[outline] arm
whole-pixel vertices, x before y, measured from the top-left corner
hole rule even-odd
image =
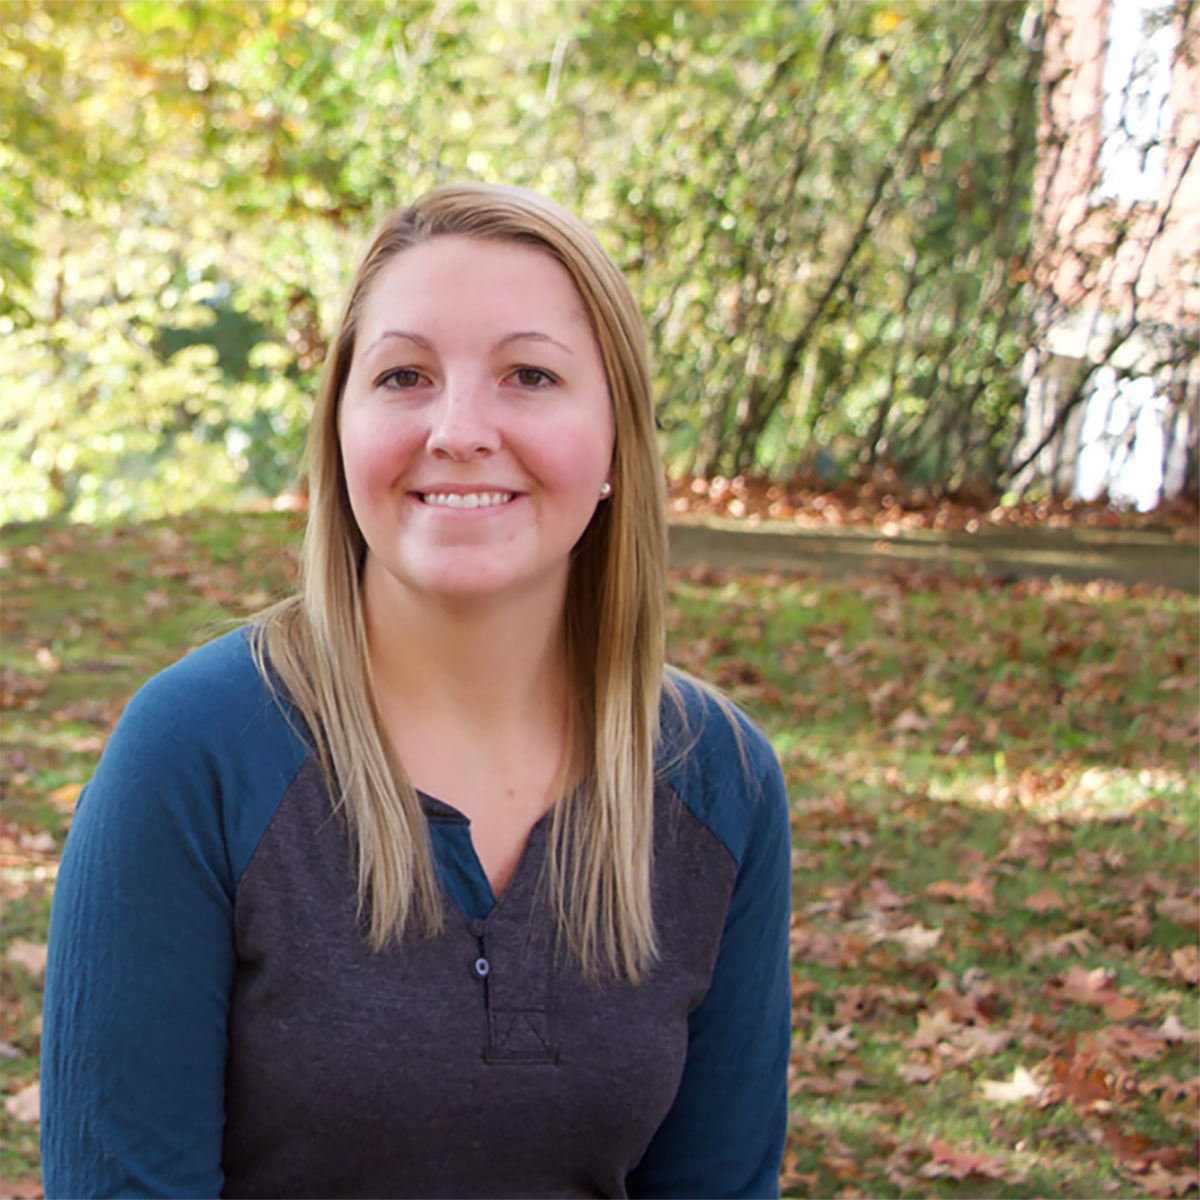
[[[747,734],[747,752],[759,778],[747,780],[745,789],[751,813],[740,849],[738,872],[709,991],[690,1019],[688,1057],[676,1101],[628,1183],[630,1196],[733,1197],[776,1196],[787,1121],[787,1075],[791,1034],[789,932],[791,901],[791,850],[787,798],[782,773],[766,741],[755,731]]]
[[[219,643],[196,653],[147,685],[130,703],[77,809],[60,868],[52,912],[42,1048],[42,1151],[46,1196],[218,1196],[221,1186],[227,1015],[235,965],[233,911],[237,877],[267,818],[246,801],[281,789],[273,778],[284,764],[264,745],[267,711],[245,688],[244,664]]]

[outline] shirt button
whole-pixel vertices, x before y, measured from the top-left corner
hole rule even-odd
[[[485,957],[480,957],[475,960],[473,965],[475,972],[480,979],[485,979],[489,974],[491,969],[489,961]]]

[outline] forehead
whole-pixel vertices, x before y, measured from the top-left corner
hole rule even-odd
[[[392,255],[379,270],[364,296],[360,317],[364,334],[401,316],[409,320],[458,314],[459,319],[480,318],[519,323],[534,315],[545,321],[572,322],[581,320],[591,329],[583,301],[569,271],[547,251],[524,243],[442,234]]]

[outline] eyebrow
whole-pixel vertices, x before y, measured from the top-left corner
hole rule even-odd
[[[553,344],[569,355],[575,354],[570,347],[545,333],[530,330],[528,331],[514,331],[503,336],[492,346],[492,353],[496,354],[515,341],[530,340]],[[369,354],[383,342],[389,339],[399,339],[411,341],[424,350],[432,351],[433,347],[427,338],[410,331],[389,329],[380,334],[366,349],[365,354]]]
[[[427,339],[418,334],[409,331],[389,329],[380,334],[363,353],[369,354],[384,341],[390,339],[402,339],[411,341],[425,350],[432,350],[432,346]]]
[[[568,346],[547,334],[536,331],[515,331],[500,338],[492,348],[493,353],[498,352],[514,341],[529,340],[551,343],[570,355],[574,353]]]

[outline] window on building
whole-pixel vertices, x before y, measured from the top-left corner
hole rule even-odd
[[[1104,137],[1100,157],[1099,198],[1131,203],[1158,200],[1165,180],[1166,160],[1165,144],[1170,128],[1169,99],[1177,34],[1172,17],[1174,6],[1167,0],[1112,0],[1103,85],[1104,95],[1102,118]]]

